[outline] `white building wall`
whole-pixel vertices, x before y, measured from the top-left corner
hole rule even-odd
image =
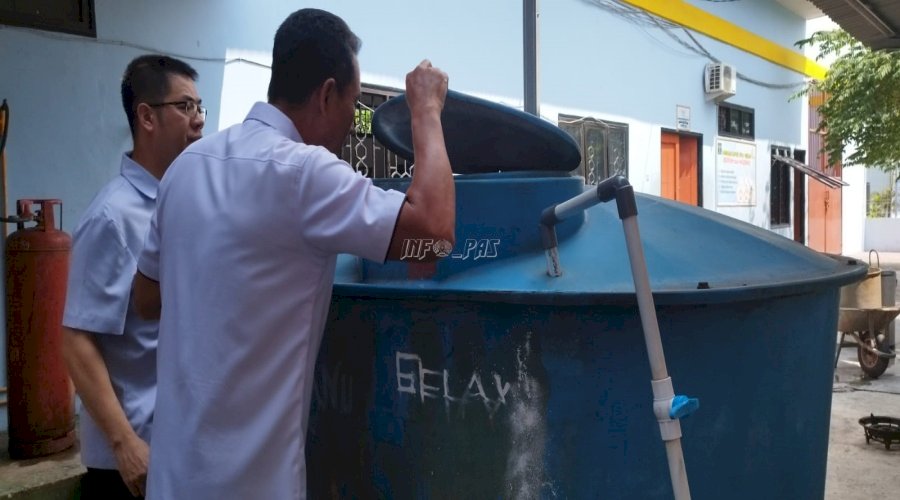
[[[97,40],[7,27],[0,28],[0,72],[13,77],[0,80],[0,95],[10,101],[13,117],[7,154],[10,165],[10,200],[27,196],[59,196],[65,200],[66,230],[71,228],[99,185],[116,172],[119,154],[129,146],[129,135],[119,103],[118,82],[126,62],[147,48],[184,57],[200,71],[199,90],[210,110],[206,134],[240,120],[253,101],[264,99],[268,70],[245,60],[267,64],[274,30],[287,13],[302,6],[321,5],[343,16],[364,41],[359,63],[366,83],[401,85],[406,71],[427,56],[451,75],[451,88],[519,106],[522,99],[521,2],[517,0],[461,0],[442,12],[438,23],[432,10],[413,0],[387,0],[376,3],[348,0],[326,2],[270,0],[252,5],[240,0],[134,0],[127,2],[96,0]],[[706,100],[700,81],[707,58],[692,53],[671,39],[672,34],[688,40],[680,30],[666,31],[633,23],[581,0],[541,2],[540,97],[543,117],[555,122],[558,109],[576,109],[587,115],[630,123],[630,174],[647,193],[659,193],[659,159],[655,157],[661,128],[675,129],[675,105],[691,108],[691,131],[703,135],[704,206],[714,208],[716,104]],[[803,147],[803,100],[790,100],[790,89],[769,89],[738,81],[738,94],[727,101],[755,109],[759,159],[762,163],[767,141]],[[772,0],[748,3],[691,2],[786,45],[804,36],[803,21]],[[736,66],[740,73],[775,84],[799,83],[803,76],[697,33],[694,37],[714,56]],[[756,211],[741,218],[765,226],[766,192],[762,181]]]
[[[866,169],[858,166],[843,167],[843,180],[850,185],[842,189],[842,253],[849,254],[864,250],[866,211]]]
[[[872,249],[882,252],[900,252],[900,218],[867,218],[865,226],[865,239],[864,250],[868,251]]]
[[[520,107],[522,100],[522,2],[518,0],[460,0],[450,3],[432,3],[419,0],[257,0],[95,0],[97,39],[0,26],[0,98],[8,99],[12,113],[6,153],[8,164],[8,209],[17,198],[63,198],[63,229],[70,232],[96,191],[118,171],[120,155],[130,147],[130,135],[120,101],[119,82],[127,61],[148,51],[168,53],[189,61],[199,72],[198,90],[209,110],[206,135],[240,120],[254,101],[265,100],[271,44],[276,28],[292,10],[312,6],[327,9],[343,17],[364,42],[359,62],[365,83],[401,86],[406,72],[425,57],[449,73],[452,88]],[[691,131],[702,135],[703,205],[763,227],[768,227],[768,143],[803,146],[806,141],[803,101],[790,99],[793,90],[764,88],[741,81],[732,102],[756,110],[757,200],[754,208],[722,209],[715,205],[715,173],[716,105],[704,97],[701,74],[708,58],[691,52],[671,38],[690,41],[681,30],[664,31],[650,25],[639,25],[581,0],[545,0],[540,3],[540,97],[542,116],[554,123],[561,112],[629,123],[629,175],[637,191],[658,195],[660,188],[660,130],[675,129],[675,105],[691,107]],[[719,3],[689,0],[693,4],[732,21],[787,47],[804,36],[804,21],[773,0]],[[702,35],[693,34],[706,50],[750,77],[778,84],[799,83],[804,76]],[[5,385],[4,355],[0,355],[0,386]],[[789,227],[777,232],[790,235]]]

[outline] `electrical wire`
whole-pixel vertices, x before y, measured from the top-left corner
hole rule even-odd
[[[797,82],[795,83],[779,84],[769,83],[754,79],[737,71],[737,75],[740,80],[763,87],[775,89],[795,89],[801,87],[805,87],[808,83],[808,81]],[[721,61],[708,52],[693,35],[690,31],[683,27],[681,27],[685,34],[691,39],[698,49],[698,52],[706,57],[712,62],[719,63]]]
[[[626,21],[639,27],[648,36],[660,42],[643,28],[653,27],[661,30],[674,41],[694,54],[700,55],[715,63],[722,61],[712,55],[693,35],[688,29],[640,9],[623,4],[618,0],[581,0],[587,3],[618,16]],[[225,64],[242,63],[271,70],[271,65],[243,58],[204,57],[170,52],[149,46],[125,41],[83,37],[14,26],[0,25],[0,30],[6,29],[26,32],[49,39],[64,41],[76,41],[131,48],[151,53],[161,53],[185,60],[205,62],[216,62]],[[772,89],[793,89],[807,86],[807,81],[784,84],[771,83],[752,78],[740,72],[736,72],[738,79],[754,85]],[[689,43],[676,34],[676,29],[684,32],[694,43]],[[704,0],[717,3],[732,2],[739,0]],[[679,55],[687,55],[682,52],[676,51]]]
[[[722,61],[706,49],[687,28],[657,16],[638,8],[622,4],[620,0],[582,0],[582,1],[619,17],[632,24],[642,27],[650,26],[663,31],[675,42],[695,54],[706,58],[711,62],[718,63]],[[754,85],[766,88],[780,90],[801,88],[808,84],[808,80],[784,84],[767,82],[750,77],[740,72],[736,72],[738,79]],[[678,36],[678,32],[682,32],[691,40],[689,42]],[[731,2],[739,0],[704,0],[714,2]]]

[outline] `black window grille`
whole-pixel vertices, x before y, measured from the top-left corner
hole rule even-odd
[[[559,127],[573,137],[581,152],[582,160],[575,174],[584,177],[586,184],[594,185],[607,178],[614,175],[628,176],[628,124],[613,122],[568,115],[558,115]]]
[[[772,147],[771,167],[770,176],[770,222],[772,227],[789,225],[791,222],[790,205],[791,197],[791,174],[792,168],[786,163],[777,159],[775,155],[791,157],[791,152],[789,148],[779,147]]]
[[[96,31],[93,0],[0,0],[0,24],[5,24],[92,37],[96,37]]]
[[[364,85],[357,107],[353,128],[347,138],[341,151],[341,158],[348,163],[361,175],[371,178],[399,178],[410,177],[412,173],[412,164],[390,151],[377,141],[372,132],[372,119],[374,111],[379,106],[391,98],[401,93],[398,89],[368,85]]]
[[[753,109],[735,105],[725,104],[719,104],[718,109],[718,131],[719,135],[738,138],[751,139],[755,139],[755,118]]]

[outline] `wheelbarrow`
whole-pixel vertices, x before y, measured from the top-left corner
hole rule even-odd
[[[871,378],[876,378],[883,374],[890,362],[896,355],[890,348],[888,340],[888,327],[892,320],[900,314],[900,309],[892,304],[886,304],[883,292],[882,273],[880,266],[880,258],[876,250],[870,250],[869,255],[869,267],[867,275],[864,279],[856,283],[842,287],[839,307],[838,330],[841,334],[835,358],[836,368],[842,347],[856,346],[858,350],[858,359],[863,372]],[[845,343],[847,335],[853,337],[856,342]],[[872,254],[876,255],[876,265],[872,265]]]
[[[855,339],[858,352],[858,359],[862,370],[869,378],[876,378],[883,374],[892,358],[896,358],[896,353],[887,346],[887,339],[886,330],[891,321],[900,314],[900,307],[860,308],[849,308],[841,307],[839,311],[838,324],[838,330],[841,334],[835,359],[836,367],[842,347],[851,347],[855,343],[845,343],[846,336],[850,335]]]

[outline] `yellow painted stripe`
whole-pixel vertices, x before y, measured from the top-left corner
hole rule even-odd
[[[818,80],[825,80],[826,68],[796,52],[775,43],[732,23],[681,0],[623,0],[624,2],[690,29],[698,32],[779,65]]]

